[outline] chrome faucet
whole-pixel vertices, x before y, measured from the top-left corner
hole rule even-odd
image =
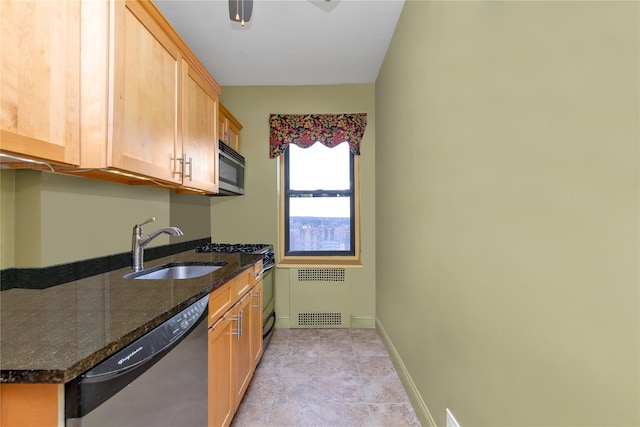
[[[145,236],[142,236],[143,232],[142,225],[155,221],[156,217],[152,217],[142,223],[136,225],[133,227],[132,242],[132,269],[135,271],[139,271],[143,269],[144,257],[144,248],[148,243],[161,234],[169,234],[175,236],[180,236],[184,234],[178,227],[167,227],[161,228]]]

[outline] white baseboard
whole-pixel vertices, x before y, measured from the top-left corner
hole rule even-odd
[[[386,331],[376,316],[375,322],[376,328],[389,352],[392,361],[404,386],[408,396],[422,425],[426,427],[437,427],[437,426],[415,384],[412,379]]]

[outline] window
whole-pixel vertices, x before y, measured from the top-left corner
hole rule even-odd
[[[318,263],[335,265],[348,264],[359,261],[359,234],[357,168],[358,156],[354,156],[346,142],[329,149],[321,143],[316,143],[304,149],[291,143],[285,152],[282,162],[283,177],[282,184],[282,230],[283,263]]]
[[[359,178],[360,147],[367,123],[367,113],[340,113],[336,114],[270,114],[269,158],[280,158],[280,165],[279,266],[302,267],[309,265],[324,266],[360,267]]]

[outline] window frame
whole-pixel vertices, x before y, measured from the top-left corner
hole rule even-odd
[[[279,191],[280,195],[279,224],[279,259],[278,266],[291,268],[312,266],[317,267],[326,267],[333,268],[338,267],[347,268],[362,267],[361,260],[360,235],[360,184],[359,155],[350,154],[353,160],[351,166],[353,169],[353,180],[352,184],[353,192],[352,233],[353,255],[332,255],[331,252],[317,252],[317,254],[296,254],[286,255],[286,249],[287,245],[286,238],[288,235],[285,207],[287,202],[287,191],[286,170],[288,155],[288,150],[284,154],[280,156],[280,176]]]

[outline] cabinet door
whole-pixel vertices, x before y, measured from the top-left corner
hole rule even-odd
[[[55,427],[59,426],[58,419],[59,413],[64,410],[64,401],[61,408],[59,398],[65,387],[61,384],[4,383],[0,385],[0,395],[3,397],[0,400],[0,410],[2,426],[24,426]]]
[[[228,121],[226,117],[222,114],[220,113],[218,116],[218,139],[228,145],[227,136],[227,130]]]
[[[181,68],[181,56],[177,47],[165,32],[138,2],[116,2],[115,6],[114,57],[113,138],[109,140],[107,152],[111,157],[108,165],[123,170],[181,184],[180,166],[177,159],[182,155],[181,148],[182,144],[179,126],[178,96]]]
[[[218,95],[204,80],[200,75],[183,60],[183,77],[184,81],[183,98],[183,141],[182,154],[184,165],[183,185],[213,193],[218,193],[218,152],[217,127]]]
[[[251,339],[250,328],[251,294],[247,293],[235,307],[233,311],[240,319],[240,334],[238,338],[233,340],[233,367],[235,404],[235,408],[237,408],[248,386],[253,373],[252,364],[251,346],[250,337]]]
[[[242,126],[232,114],[220,102],[219,107],[219,123],[218,127],[219,139],[232,148],[237,151],[239,151],[239,136]]]
[[[239,152],[239,139],[240,129],[237,124],[230,120],[227,126],[227,137],[228,145],[235,150]]]
[[[232,373],[232,340],[236,339],[234,332],[237,322],[227,315],[222,318],[208,330],[208,358],[209,362],[208,371],[208,427],[214,427],[229,426],[235,412]]]
[[[0,52],[0,91],[2,98],[0,109],[0,147],[3,151],[70,165],[79,165],[80,119],[80,14],[81,3],[63,0],[40,2],[10,1],[2,0],[0,19],[0,38],[2,42]]]
[[[263,331],[262,316],[263,294],[263,283],[261,279],[254,287],[251,292],[252,302],[251,300],[250,323],[251,344],[252,364],[253,369],[258,364],[263,352],[263,342],[262,335]]]

